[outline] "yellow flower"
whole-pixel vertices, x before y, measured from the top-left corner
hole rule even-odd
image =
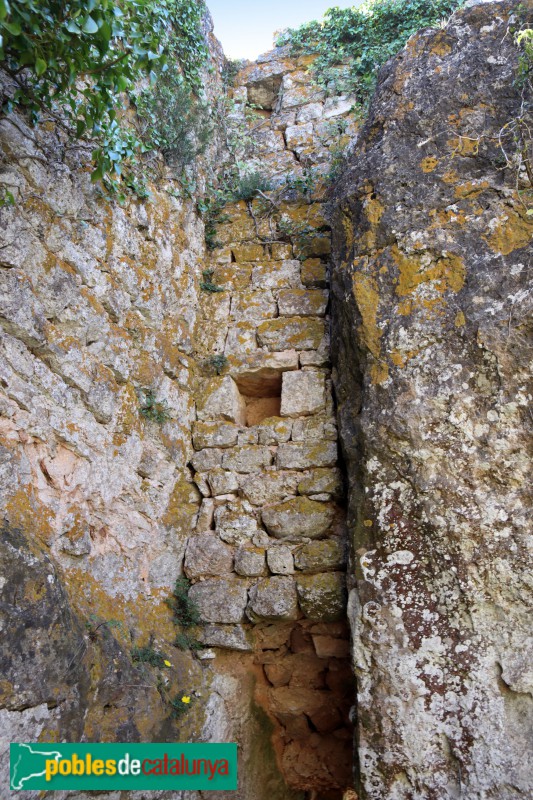
[[[165,666],[170,667],[172,666],[170,661],[166,660],[164,660],[164,662]]]
[[[182,696],[181,701],[182,703],[186,704],[190,703],[191,698],[189,697],[191,696]]]

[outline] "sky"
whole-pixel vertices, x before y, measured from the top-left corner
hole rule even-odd
[[[296,27],[305,22],[322,18],[326,10],[333,6],[345,8],[361,4],[362,0],[311,0],[205,0],[214,20],[215,34],[222,43],[226,56],[236,59],[243,58],[254,60],[262,53],[272,49],[274,32],[287,27]]]

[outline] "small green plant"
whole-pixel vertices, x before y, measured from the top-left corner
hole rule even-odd
[[[174,646],[183,651],[189,650],[192,651],[196,651],[202,649],[203,645],[191,634],[186,632],[179,632],[176,634],[176,638],[174,642]]]
[[[178,627],[178,631],[174,645],[182,650],[195,650],[203,647],[195,638],[190,630],[202,622],[198,607],[195,602],[191,600],[189,596],[190,582],[186,577],[179,577],[176,581],[172,596],[167,602],[173,613],[173,618],[174,622]]]
[[[155,392],[151,389],[142,389],[139,394],[140,398],[140,412],[145,418],[158,424],[162,425],[171,418],[166,400],[161,402],[157,401]]]
[[[259,171],[254,171],[242,175],[231,189],[232,200],[237,201],[243,200],[248,201],[254,199],[258,194],[270,191],[272,187],[270,180]]]
[[[166,666],[167,657],[164,654],[154,648],[151,643],[142,647],[133,647],[131,650],[131,656],[134,663],[139,663],[148,664],[152,666],[162,668]]]
[[[218,293],[224,291],[223,287],[215,284],[212,279],[214,273],[214,269],[209,268],[202,271],[203,280],[200,283],[200,288],[204,291],[210,293]]]
[[[315,190],[317,181],[316,170],[305,168],[302,175],[288,174],[285,179],[286,188],[291,191],[295,191],[299,194],[303,196],[306,200],[310,201]]]
[[[206,364],[210,371],[217,375],[221,375],[228,365],[228,361],[227,357],[223,354],[215,354],[207,359]]]
[[[222,77],[223,83],[226,88],[230,88],[234,86],[235,79],[238,73],[244,64],[244,60],[239,60],[227,58],[224,63],[222,70]]]
[[[14,196],[11,191],[9,191],[6,187],[0,186],[0,208],[15,205],[15,200]]]
[[[192,697],[187,695],[183,695],[178,693],[175,697],[170,700],[171,712],[171,717],[174,719],[178,719],[185,715],[190,708]]]

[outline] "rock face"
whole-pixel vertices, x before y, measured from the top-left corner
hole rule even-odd
[[[526,443],[532,420],[529,414],[531,275],[533,221],[520,197],[532,197],[527,175],[506,167],[498,140],[499,132],[519,117],[522,99],[516,84],[517,51],[511,31],[519,4],[503,2],[475,5],[455,15],[445,29],[421,32],[381,72],[377,95],[335,199],[333,337],[341,435],[350,478],[350,525],[356,571],[349,602],[358,690],[358,742],[362,797],[383,800],[402,798],[527,798],[533,791],[532,769],[522,755],[530,747],[533,703],[530,560],[526,539],[531,520]]]

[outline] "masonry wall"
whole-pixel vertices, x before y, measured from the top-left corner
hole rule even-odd
[[[0,262],[2,506],[4,512],[0,715],[2,780],[7,781],[7,744],[20,741],[240,741],[240,798],[303,798],[306,791],[339,798],[352,783],[352,682],[345,607],[347,550],[343,481],[339,466],[329,355],[329,229],[322,205],[323,182],[340,129],[337,120],[349,116],[349,98],[328,99],[310,83],[306,61],[290,61],[286,51],[274,51],[236,77],[233,113],[245,126],[246,103],[264,106],[249,124],[251,165],[273,179],[272,198],[230,203],[216,229],[217,246],[209,252],[195,201],[181,198],[171,178],[151,188],[151,200],[116,203],[90,184],[88,151],[69,148],[50,124],[31,130],[20,116],[1,121],[2,175],[17,203],[2,209]],[[180,574],[187,576],[202,622],[192,633],[199,650],[175,647],[177,629],[167,601]],[[159,667],[135,661],[134,652],[147,645],[163,653],[171,666]],[[306,166],[318,167],[312,196],[296,188]],[[171,702],[185,693],[193,699],[186,714],[175,720]],[[213,42],[215,76],[222,57]],[[206,291],[205,270],[219,291]]]

